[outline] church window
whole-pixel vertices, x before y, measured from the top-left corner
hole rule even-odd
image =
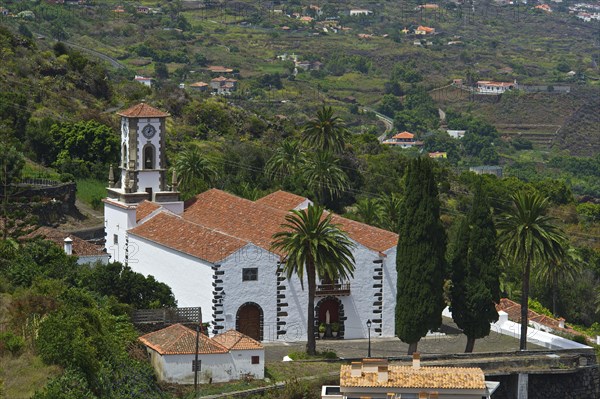
[[[242,271],[242,280],[245,281],[257,281],[258,279],[258,268],[243,268]]]
[[[144,169],[154,169],[154,148],[152,145],[148,145],[144,147],[143,155],[144,159]]]
[[[119,235],[115,234],[113,236],[113,244],[116,244],[114,245],[118,244],[118,236]]]

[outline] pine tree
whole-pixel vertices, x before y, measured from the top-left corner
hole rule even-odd
[[[404,342],[409,344],[408,354],[415,353],[420,338],[426,335],[429,330],[437,329],[441,324],[444,305],[443,291],[445,263],[446,236],[440,220],[440,207],[437,188],[430,159],[419,158],[411,162],[407,168],[405,196],[402,206],[397,253],[397,271],[398,277],[396,311],[396,335]]]
[[[495,305],[500,299],[498,258],[495,227],[487,199],[478,184],[474,198],[472,207],[468,217],[462,220],[457,236],[455,250],[450,263],[452,270],[451,309],[454,321],[467,337],[467,343],[465,352],[472,352],[476,339],[486,337],[490,332],[490,323],[499,320]]]

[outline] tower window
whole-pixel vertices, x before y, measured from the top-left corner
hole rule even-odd
[[[144,149],[144,169],[154,169],[154,147],[151,145],[147,145]]]
[[[125,143],[123,143],[122,152],[122,162],[123,168],[127,168],[127,162],[128,156],[127,151],[127,147]]]

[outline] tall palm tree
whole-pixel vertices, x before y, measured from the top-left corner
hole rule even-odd
[[[330,151],[337,153],[342,152],[345,146],[345,140],[348,132],[341,118],[335,116],[332,107],[323,106],[322,109],[318,110],[316,118],[312,119],[304,125],[303,134],[303,141],[314,149]]]
[[[378,199],[381,209],[381,223],[383,228],[390,231],[397,233],[399,231],[400,215],[402,203],[402,199],[400,195],[396,193],[392,193],[388,195],[381,195]]]
[[[304,277],[306,273],[308,289],[307,324],[307,354],[316,355],[314,304],[317,277],[327,277],[332,281],[338,278],[346,279],[353,275],[355,261],[352,252],[353,244],[345,232],[340,229],[338,225],[332,223],[331,215],[324,216],[323,207],[310,205],[306,210],[294,210],[286,216],[285,223],[281,225],[282,231],[273,234],[272,248],[281,251],[285,256],[284,270],[289,280],[295,273],[299,278],[304,290]]]
[[[330,151],[316,151],[307,161],[304,166],[303,175],[305,183],[309,189],[315,193],[316,199],[321,204],[325,201],[326,193],[331,200],[337,195],[348,187],[348,180],[346,175],[343,170],[339,167],[339,161]]]
[[[286,140],[282,142],[273,155],[267,162],[265,172],[272,179],[282,178],[294,174],[305,161],[306,154],[297,140]]]
[[[556,226],[554,218],[546,215],[548,200],[537,193],[520,191],[512,195],[512,208],[498,221],[497,226],[499,233],[499,246],[510,259],[521,265],[522,269],[521,314],[521,325],[520,350],[526,350],[527,344],[529,282],[532,267],[542,263],[556,260],[564,256],[564,243],[566,239],[564,234],[560,228]]]
[[[564,280],[573,281],[577,275],[581,273],[582,269],[581,265],[582,261],[581,257],[577,253],[575,248],[565,245],[566,249],[563,256],[558,259],[554,259],[548,262],[543,263],[538,266],[535,275],[536,279],[541,282],[551,286],[552,294],[552,311],[555,316],[556,314],[556,305],[558,290],[558,284],[560,280]]]
[[[198,148],[195,146],[183,151],[175,161],[174,169],[178,177],[178,182],[181,190],[185,197],[189,197],[196,194],[209,186],[214,180],[217,174],[211,162],[202,154]]]
[[[356,212],[362,222],[370,225],[377,226],[381,218],[381,212],[382,208],[377,199],[371,198],[364,198],[356,203]]]

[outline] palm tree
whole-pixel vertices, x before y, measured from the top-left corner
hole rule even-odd
[[[512,209],[501,218],[497,224],[497,228],[499,232],[499,246],[509,258],[522,266],[521,315],[521,325],[520,350],[526,350],[527,342],[529,281],[532,267],[548,262],[560,259],[564,254],[564,248],[563,244],[566,240],[563,232],[555,224],[555,219],[546,215],[548,200],[537,193],[520,191],[512,196]]]
[[[390,231],[397,233],[399,231],[400,215],[402,203],[402,199],[400,195],[396,193],[392,193],[388,195],[381,195],[378,200],[381,208],[381,223],[383,228]]]
[[[217,174],[213,166],[206,157],[203,156],[198,148],[194,146],[182,152],[175,162],[174,169],[178,177],[178,182],[181,190],[185,197],[189,197],[200,192],[212,183]]]
[[[267,162],[265,172],[271,179],[282,178],[294,174],[305,161],[305,153],[300,144],[297,140],[285,140],[279,146],[272,157]]]
[[[323,207],[310,205],[306,210],[294,210],[286,216],[285,223],[281,225],[282,231],[273,234],[272,248],[281,252],[285,255],[284,270],[289,280],[295,273],[299,278],[304,290],[304,275],[306,275],[308,285],[307,336],[307,354],[316,355],[314,308],[314,303],[317,276],[329,278],[332,282],[338,278],[346,279],[353,275],[355,261],[352,252],[353,244],[345,232],[340,229],[338,225],[332,223],[331,215],[324,216]]]
[[[343,122],[339,117],[335,116],[332,107],[323,106],[323,108],[317,111],[317,117],[304,124],[303,137],[303,141],[314,149],[336,152],[337,153],[342,152],[345,146],[345,139],[348,134],[347,130]]]
[[[364,198],[356,203],[356,212],[361,221],[364,223],[375,226],[378,225],[381,217],[381,212],[382,208],[377,200],[372,198]]]
[[[551,286],[552,294],[552,311],[555,316],[556,314],[556,305],[558,290],[558,284],[560,280],[574,281],[575,277],[582,272],[581,264],[582,260],[574,248],[569,246],[566,250],[561,258],[551,260],[548,262],[543,263],[538,266],[535,275],[536,279],[541,282]]]
[[[342,169],[338,166],[339,161],[331,152],[325,151],[316,151],[307,161],[304,167],[303,176],[305,182],[308,188],[314,192],[317,201],[322,204],[325,199],[327,193],[332,200],[336,194],[337,195],[348,187],[348,180],[346,175]]]

